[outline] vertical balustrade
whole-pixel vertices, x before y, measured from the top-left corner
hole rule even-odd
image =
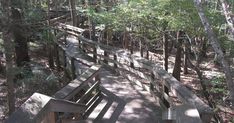
[[[131,41],[131,45],[130,52],[131,56],[133,53],[133,41]],[[129,67],[134,68],[134,64],[131,60],[130,65],[131,66]]]
[[[66,70],[67,63],[65,62],[67,62],[66,57],[66,51],[62,49],[63,53],[63,69]]]
[[[117,56],[118,55],[114,54],[114,61],[117,62]],[[118,67],[116,63],[114,63],[114,68],[117,68]]]
[[[71,57],[71,69],[72,79],[75,79],[76,77],[76,71],[75,62],[75,58],[73,57]]]
[[[59,48],[58,44],[55,43],[54,47],[55,45],[55,58],[56,64],[58,71],[60,69],[60,65],[59,54]]]
[[[93,50],[93,57],[96,63],[97,63],[97,49],[94,45]]]
[[[107,64],[108,64],[108,59],[107,61],[108,55],[108,54],[105,50],[104,53],[104,63]]]

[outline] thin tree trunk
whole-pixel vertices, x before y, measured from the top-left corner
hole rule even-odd
[[[232,13],[230,4],[225,0],[219,0],[221,4],[223,11],[224,16],[225,14],[226,21],[229,26],[231,30],[231,32],[234,38],[234,24],[233,26],[234,22],[233,14]]]
[[[50,68],[54,68],[54,62],[53,51],[53,47],[52,43],[49,43],[54,41],[50,41],[51,39],[50,40],[51,34],[50,30],[47,30],[47,34],[48,38],[47,43],[48,59],[49,65]],[[48,28],[50,25],[50,17],[49,13],[51,5],[50,7],[50,0],[47,0],[48,7],[47,18],[48,16],[47,22]]]
[[[172,75],[179,81],[180,81],[181,64],[182,60],[181,62],[182,48],[182,39],[180,38],[182,33],[182,31],[179,31],[177,34],[177,49],[176,54],[175,63]]]
[[[216,107],[217,109],[216,104],[213,99],[210,95],[209,90],[208,92],[207,87],[205,83],[205,80],[204,80],[202,71],[200,70],[199,63],[196,63],[196,65],[193,65],[190,59],[190,55],[189,55],[188,51],[185,51],[185,55],[187,56],[187,62],[190,67],[196,71],[197,75],[200,80],[200,83],[202,88],[202,92],[205,97],[205,98],[208,102],[208,104],[211,108],[216,109]],[[214,116],[214,118],[217,123],[223,123],[223,121],[221,117],[219,116],[218,112],[216,113],[215,111]],[[209,120],[211,119],[206,119]],[[207,122],[209,122],[208,120]]]
[[[76,7],[75,0],[69,0],[71,11],[71,15],[73,26],[77,27],[75,26],[77,26],[77,19],[76,13],[76,9],[75,5]]]
[[[184,74],[188,74],[188,55],[187,57],[186,53],[188,49],[188,45],[186,41],[184,44],[184,61],[183,59],[184,65],[183,72]]]
[[[204,27],[209,39],[211,42],[211,44],[218,57],[218,58],[221,62],[223,69],[225,73],[226,80],[228,88],[230,92],[230,98],[232,102],[233,105],[234,103],[234,84],[232,79],[231,70],[230,72],[230,67],[224,57],[224,53],[223,52],[216,36],[206,16],[205,15],[202,5],[200,0],[194,0],[194,4],[197,9],[199,15],[202,23]]]
[[[29,67],[27,63],[30,62],[30,58],[28,54],[28,49],[27,38],[24,36],[23,35],[22,25],[20,24],[24,23],[22,21],[22,14],[18,8],[13,8],[13,6],[11,10],[12,14],[12,22],[13,20],[12,29],[14,37],[15,46],[16,62],[17,66],[20,67]]]
[[[164,60],[163,65],[165,70],[168,71],[168,61],[169,55],[168,42],[168,34],[167,33],[169,32],[165,32],[163,35],[163,52]]]
[[[10,19],[10,15],[11,11],[9,6],[11,5],[10,0],[2,0],[1,3],[3,11],[3,25],[5,25],[1,28],[5,28],[3,30],[3,40],[5,52],[6,58],[6,79],[8,94],[7,100],[8,102],[9,115],[14,112],[15,108],[15,103],[14,86],[14,76],[15,76],[13,68],[14,58],[14,48],[13,41],[10,35],[9,31]]]

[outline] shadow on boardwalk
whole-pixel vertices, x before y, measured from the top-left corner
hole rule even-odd
[[[103,93],[102,97],[99,104],[97,104],[97,105],[93,112],[89,115],[88,120],[91,120],[95,123],[160,123],[161,121],[161,112],[160,108],[153,97],[146,91],[139,87],[132,84],[121,76],[116,75],[105,69],[104,68],[101,72],[101,79],[102,77],[101,84],[101,89]]]

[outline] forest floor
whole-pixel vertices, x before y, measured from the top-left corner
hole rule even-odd
[[[20,80],[15,83],[15,104],[16,108],[18,107],[24,102],[35,92],[45,94],[50,96],[54,94],[57,90],[65,85],[66,85],[69,80],[65,77],[64,73],[55,69],[54,70],[49,68],[45,50],[46,49],[41,46],[40,46],[36,43],[30,43],[30,54],[31,60],[30,64],[33,74],[33,76],[27,76],[23,79]],[[4,76],[0,73],[0,123],[3,123],[6,118],[8,117],[7,112],[7,87],[5,81],[6,81]]]
[[[29,79],[20,81],[24,83],[17,84],[16,89],[16,107],[20,106],[23,102],[35,92],[43,93],[44,94],[51,95],[55,93],[58,89],[68,82],[68,79],[64,77],[64,73],[49,69],[47,60],[46,55],[42,46],[38,48],[37,44],[33,44],[30,48],[31,50],[30,54],[32,63],[31,64],[33,73],[36,74],[32,77],[29,77]],[[228,100],[228,96],[227,89],[225,82],[225,78],[221,67],[214,64],[213,60],[213,53],[209,53],[207,57],[203,59],[203,61],[200,66],[204,77],[207,83],[208,88],[207,89],[211,95],[213,102],[215,102],[218,108],[214,110],[222,117],[224,123],[234,123],[234,112],[231,108],[230,103]],[[195,71],[189,68],[189,73],[185,75],[181,71],[181,81],[186,87],[194,92],[201,98],[206,102],[207,102],[203,95],[201,91],[201,87],[200,82],[197,76]],[[6,113],[7,111],[6,104],[7,106],[7,99],[6,94],[7,92],[4,76],[0,75],[0,123],[4,121],[7,117]],[[162,64],[163,58],[161,53],[150,53],[150,59],[155,62]],[[171,55],[169,58],[169,73],[173,73],[172,72],[174,64],[175,56]]]

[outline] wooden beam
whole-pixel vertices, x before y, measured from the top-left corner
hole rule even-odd
[[[77,113],[81,113],[85,111],[86,110],[86,106],[82,104],[76,103],[70,101],[58,99],[51,99],[50,102],[49,107],[50,111],[55,112],[62,112]]]
[[[57,92],[55,93],[54,97],[60,99],[65,99],[69,100],[70,99],[75,95],[81,90],[82,90],[84,86],[85,86],[87,82],[93,79],[99,72],[99,70],[101,66],[99,65],[95,65],[93,66],[86,71],[76,79],[74,80],[66,86]]]
[[[43,120],[46,115],[48,114],[49,110],[48,106],[49,102],[51,99],[51,97],[42,94],[36,93],[35,93],[25,102],[11,115],[9,117],[6,121],[5,123],[36,123]]]

